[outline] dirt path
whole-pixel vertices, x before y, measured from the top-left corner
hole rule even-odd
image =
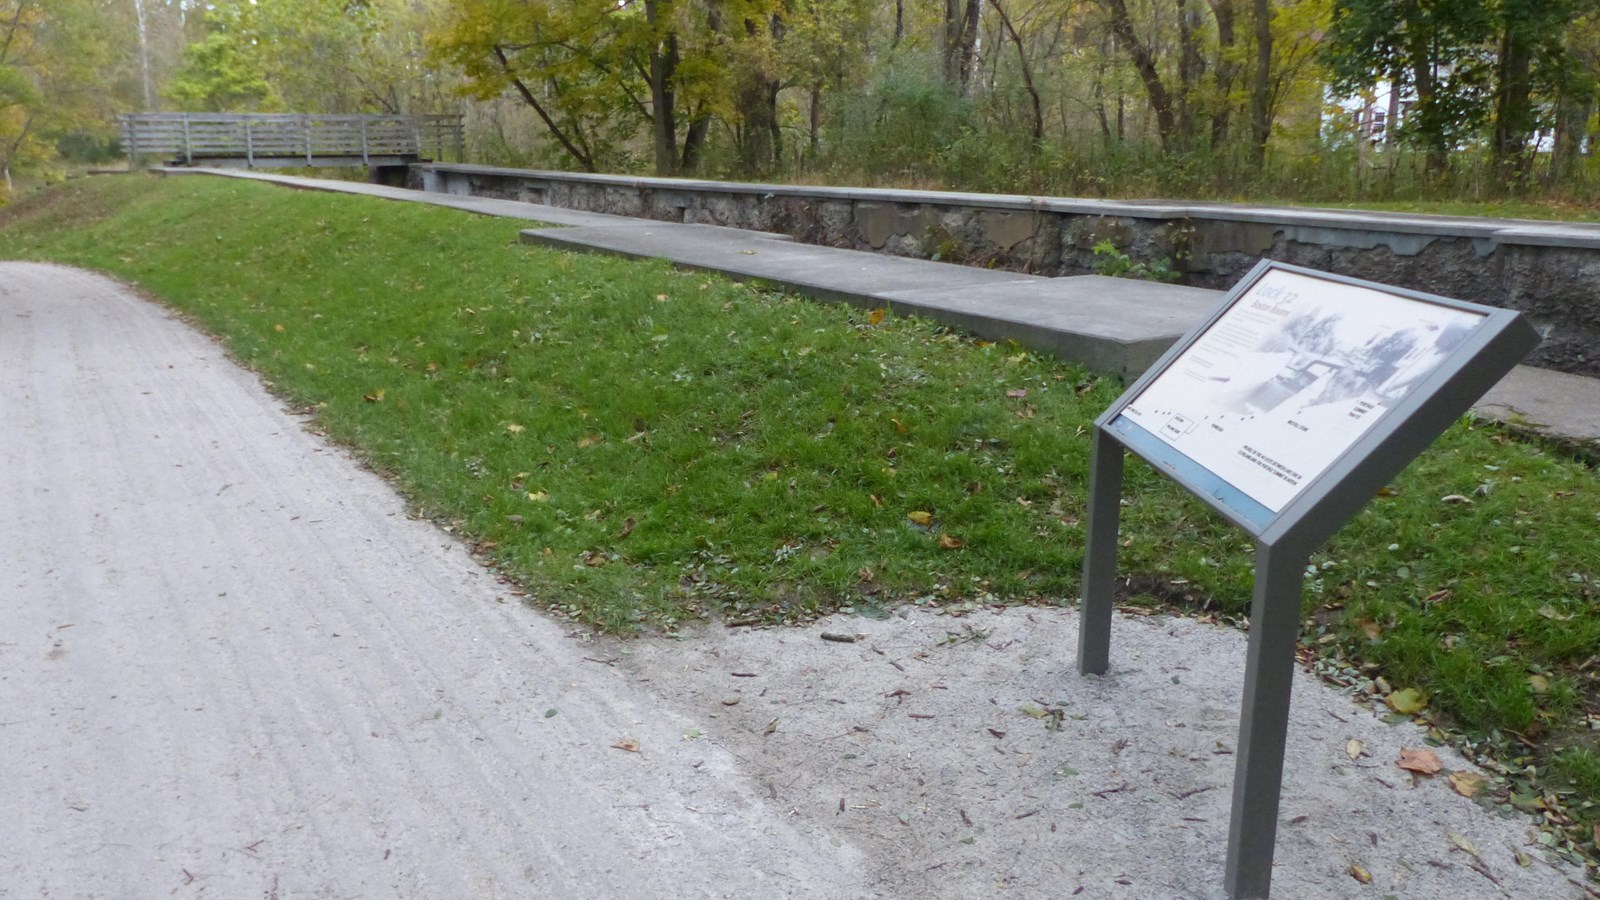
[[[1244,635],[1183,620],[1118,620],[1110,676],[1083,680],[1071,671],[1075,621],[1070,610],[977,611],[963,619],[910,608],[887,620],[838,619],[791,631],[705,629],[681,641],[585,640],[516,602],[447,535],[411,519],[386,485],[313,435],[203,337],[105,280],[66,268],[0,262],[0,654],[0,897],[745,898],[1219,898]],[[1297,682],[1275,883],[1278,898],[1582,898],[1581,872],[1544,860],[1529,819],[1503,816],[1393,766],[1401,747],[1425,746],[1415,726],[1392,726],[1307,676]],[[863,635],[854,644],[820,640],[822,631]],[[1446,768],[1468,766],[1440,749]]]

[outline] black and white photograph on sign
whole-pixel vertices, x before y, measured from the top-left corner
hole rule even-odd
[[[1278,512],[1471,334],[1483,318],[1480,314],[1282,270],[1271,270],[1236,300],[1224,314],[1125,407],[1122,414],[1271,511]]]

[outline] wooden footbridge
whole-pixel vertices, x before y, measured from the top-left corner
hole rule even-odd
[[[463,136],[461,116],[448,116],[158,113],[141,113],[119,116],[123,144],[133,166],[137,167],[143,157],[156,156],[173,165],[245,168],[392,166],[443,159],[448,152],[461,160]]]

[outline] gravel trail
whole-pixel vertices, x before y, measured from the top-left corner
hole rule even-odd
[[[585,645],[515,600],[447,534],[411,519],[389,486],[310,433],[208,339],[106,279],[62,267],[0,263],[0,559],[0,897],[715,897],[852,896],[858,854],[794,826],[722,749],[682,739],[688,726],[608,667],[585,660]],[[612,748],[636,740],[641,753]]]

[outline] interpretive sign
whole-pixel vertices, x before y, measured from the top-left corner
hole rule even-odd
[[[1225,882],[1230,899],[1268,897],[1305,562],[1313,551],[1533,348],[1538,335],[1518,313],[1263,261],[1234,288],[1206,321],[1183,338],[1097,420],[1093,447],[1079,652],[1080,673],[1101,675],[1108,667],[1124,450],[1133,451],[1179,482],[1255,538],[1257,557]]]
[[[1264,273],[1173,361],[1124,406],[1122,413],[1269,510],[1275,513],[1346,451],[1481,323],[1484,315],[1275,268]]]

